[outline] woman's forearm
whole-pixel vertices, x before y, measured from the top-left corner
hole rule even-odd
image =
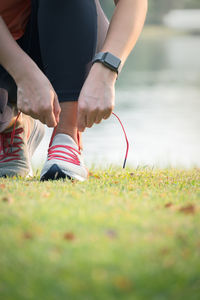
[[[110,52],[122,60],[121,66],[123,65],[131,51],[134,47],[140,34],[143,27],[146,15],[147,9],[147,0],[115,0],[116,6],[114,13],[112,17],[106,38],[102,49],[100,50],[103,52]]]
[[[31,66],[32,72],[36,66],[36,65],[32,60],[18,45],[11,35],[8,29],[1,16],[0,17],[0,63],[16,81],[26,72],[30,69]]]

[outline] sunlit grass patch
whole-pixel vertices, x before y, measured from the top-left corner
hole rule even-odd
[[[76,181],[40,182],[38,175],[32,179],[13,178],[13,179],[0,179],[0,299],[71,299],[200,299],[200,236],[199,232],[200,224],[200,169],[184,170],[168,169],[164,170],[143,168],[122,170],[114,168],[106,170],[91,170],[89,181],[81,183]]]

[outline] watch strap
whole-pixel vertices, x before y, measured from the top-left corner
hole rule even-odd
[[[121,60],[120,59],[109,52],[98,52],[94,57],[92,61],[92,65],[93,64],[96,62],[100,62],[113,71],[114,71],[118,74],[119,73],[119,69],[121,62]]]

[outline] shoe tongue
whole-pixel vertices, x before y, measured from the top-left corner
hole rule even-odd
[[[65,145],[70,146],[78,150],[78,146],[75,142],[72,137],[66,134],[56,134],[56,135],[53,140],[52,146],[57,145]]]

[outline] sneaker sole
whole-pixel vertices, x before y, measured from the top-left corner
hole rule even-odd
[[[83,182],[87,179],[76,174],[75,176],[72,172],[68,172],[68,174],[64,173],[57,164],[53,164],[47,172],[41,177],[40,181],[57,180],[61,179],[78,180]]]
[[[50,169],[41,177],[40,181],[57,180],[62,179],[66,179],[66,178],[70,180],[73,179],[68,175],[67,175],[63,172],[62,171],[55,163],[54,165],[52,165]]]

